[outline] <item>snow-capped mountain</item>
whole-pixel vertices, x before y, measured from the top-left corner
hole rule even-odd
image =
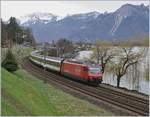
[[[131,17],[136,16],[134,15],[141,17],[139,16],[143,17],[143,16],[148,18],[149,14],[149,11],[147,7],[142,4],[140,5],[136,5],[126,4],[124,5],[115,12],[114,13],[115,22],[113,26],[110,31],[110,34],[113,36],[119,27],[123,22],[124,21]]]
[[[101,13],[95,11],[93,12],[85,13],[72,15],[71,15],[67,17],[71,17],[77,20],[83,20],[92,19],[96,19],[100,14]]]
[[[147,27],[146,24],[148,25],[149,16],[149,9],[145,6],[143,4],[139,5],[136,5],[126,4],[124,5],[115,12],[114,11],[114,16],[115,22],[110,31],[110,33],[112,36],[117,34],[119,32],[121,28],[125,28],[124,29],[122,30],[126,31],[128,30],[127,27],[131,29],[130,30],[133,30],[134,33],[137,34],[141,32],[143,32],[143,33],[147,30],[148,32],[148,26]],[[126,27],[126,30],[124,30],[125,29]],[[136,32],[134,31],[137,30]],[[125,24],[126,22],[126,26]],[[138,28],[135,28],[136,27]]]
[[[19,18],[20,24],[24,26],[29,26],[33,24],[40,23],[46,24],[50,22],[53,22],[57,20],[57,16],[50,13],[35,12],[35,13],[30,14]]]
[[[145,15],[143,14],[148,15],[148,8],[142,4],[140,5],[124,4],[126,5],[124,5],[115,12],[115,14],[118,14],[116,15],[127,17],[135,14],[142,15],[142,14]]]
[[[149,30],[149,7],[147,6],[141,5],[137,5],[125,4],[112,13],[106,13],[93,12],[70,15],[69,15],[63,18],[61,18],[57,16],[50,13],[35,13],[25,16],[25,18],[19,20],[22,22],[20,24],[27,27],[31,28],[36,39],[40,42],[48,41],[49,42],[53,40],[57,40],[61,38],[65,38],[69,39],[73,41],[77,41],[94,42],[98,39],[109,40],[116,40],[129,39],[135,36],[146,34],[148,34]]]

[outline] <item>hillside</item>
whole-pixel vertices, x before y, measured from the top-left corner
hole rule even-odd
[[[40,116],[53,115],[104,115],[112,115],[102,109],[101,109],[96,106],[89,103],[83,100],[78,99],[55,88],[47,84],[45,84],[40,80],[37,79],[23,70],[19,70],[13,74],[9,73],[9,72],[2,68],[2,106],[1,104],[2,115],[9,116],[9,115],[13,116],[17,116],[17,115],[21,116],[30,115],[34,116],[36,115]]]
[[[94,42],[98,39],[114,41],[121,40],[127,40],[135,36],[140,36],[146,34],[148,34],[149,30],[148,26],[149,24],[149,9],[148,7],[143,5],[143,4],[139,5],[125,4],[119,8],[115,11],[110,13],[106,12],[105,13],[101,13],[94,11],[93,12],[76,14],[67,16],[61,19],[56,15],[50,14],[52,13],[36,13],[30,14],[19,19],[21,23],[20,24],[20,25],[31,28],[35,37],[36,38],[38,42],[43,42],[45,41],[50,42],[53,40],[57,40],[60,38],[65,38],[69,39],[73,41]]]

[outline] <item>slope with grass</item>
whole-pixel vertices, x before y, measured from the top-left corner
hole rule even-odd
[[[9,72],[2,68],[2,115],[53,115],[104,115],[113,115],[109,112],[104,111],[106,110],[101,109],[98,107],[85,101],[74,97],[69,94],[67,94],[62,91],[42,82],[42,81],[29,74],[25,71],[23,70],[19,70],[13,74]]]

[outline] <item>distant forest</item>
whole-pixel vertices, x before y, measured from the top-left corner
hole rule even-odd
[[[139,36],[135,36],[127,40],[125,39],[121,41],[121,40],[113,42],[113,45],[119,45],[132,46],[149,46],[149,35],[147,34]]]
[[[30,29],[28,28],[22,27],[18,24],[16,19],[15,17],[11,17],[8,22],[3,22],[1,18],[1,43],[2,47],[11,47],[16,44],[25,44],[25,43],[31,46],[35,46],[35,40]]]

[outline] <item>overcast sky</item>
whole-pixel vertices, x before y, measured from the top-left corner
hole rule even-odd
[[[138,4],[138,5],[143,3],[143,4],[147,5],[150,3],[147,1],[1,1],[1,16],[3,20],[7,20],[12,16],[18,18],[25,15],[35,12],[46,12],[50,13],[63,17],[67,15],[71,15],[72,14],[89,12],[93,11],[97,11],[102,13],[106,11],[109,12],[115,11],[117,9],[122,5],[127,3],[132,4]]]

